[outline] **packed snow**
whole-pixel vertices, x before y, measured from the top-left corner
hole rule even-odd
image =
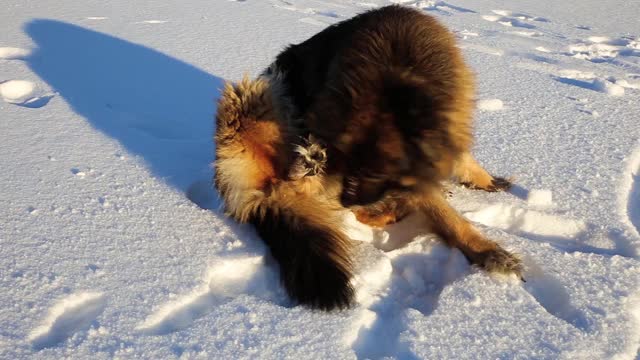
[[[51,3],[9,0],[2,3],[0,42],[0,288],[0,359],[204,358],[237,359],[247,358],[548,359],[637,359],[640,337],[640,3],[636,1],[466,0],[436,1],[386,0],[199,0],[154,2],[86,0]],[[451,185],[451,203],[484,233],[523,257],[526,283],[511,277],[491,276],[469,265],[463,255],[427,233],[418,214],[383,230],[370,229],[345,212],[345,227],[355,243],[357,305],[348,310],[326,314],[292,304],[279,284],[277,267],[252,229],[227,220],[219,209],[219,200],[211,185],[215,102],[224,81],[258,74],[287,44],[302,41],[327,26],[369,9],[394,3],[415,7],[443,21],[454,33],[478,80],[475,155],[494,174],[515,178],[516,186],[508,193],[483,193]]]
[[[477,109],[481,111],[498,111],[503,109],[504,105],[501,99],[484,99],[482,100],[477,101]]]

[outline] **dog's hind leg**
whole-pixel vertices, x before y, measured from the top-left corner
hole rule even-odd
[[[459,183],[470,188],[493,192],[507,190],[512,186],[512,182],[508,179],[492,176],[483,168],[471,154],[470,152],[465,152],[454,163],[453,175]]]

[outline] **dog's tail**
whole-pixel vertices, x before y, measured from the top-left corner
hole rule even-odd
[[[350,241],[341,229],[339,212],[321,197],[315,197],[296,187],[297,184],[277,177],[276,155],[284,150],[275,149],[282,140],[277,134],[276,125],[271,117],[271,108],[266,91],[266,83],[245,80],[236,86],[227,84],[218,105],[216,138],[215,185],[224,200],[226,212],[238,222],[253,224],[280,266],[281,281],[292,299],[310,307],[325,310],[348,307],[354,299],[354,290],[351,284],[352,272]]]
[[[353,268],[350,253],[350,241],[341,230],[341,220],[336,212],[329,205],[314,197],[301,195],[293,199],[269,199],[259,206],[249,219],[260,236],[270,249],[272,255],[280,265],[281,280],[290,297],[300,303],[310,307],[324,310],[341,309],[350,306],[354,297],[354,291],[351,282]]]

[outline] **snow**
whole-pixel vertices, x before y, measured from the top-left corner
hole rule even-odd
[[[11,103],[20,103],[24,102],[25,98],[30,97],[35,90],[35,86],[32,82],[24,80],[11,80],[0,83],[0,94],[5,101]]]
[[[29,50],[20,48],[8,47],[0,47],[0,59],[7,60],[20,60],[24,59],[29,56],[31,52]]]
[[[623,96],[625,93],[624,87],[614,83],[608,81],[603,79],[594,79],[593,84],[594,89],[608,94],[612,96]]]
[[[477,102],[477,108],[481,111],[498,111],[503,109],[504,105],[501,99],[484,99]]]
[[[51,308],[44,324],[36,329],[29,335],[29,339],[34,349],[40,349],[52,346],[67,338],[75,332],[89,326],[94,319],[100,314],[106,305],[103,294],[97,293],[86,293],[73,294],[62,300]]]
[[[543,207],[552,205],[552,200],[553,196],[551,191],[547,190],[532,189],[529,192],[527,199],[527,203],[530,205],[535,205]]]
[[[499,0],[404,1],[371,0],[169,1],[164,2],[100,1],[37,3],[12,0],[3,3],[0,43],[0,184],[0,359],[55,358],[364,358],[637,359],[640,342],[640,38],[637,25],[640,3],[632,1],[509,1]],[[517,185],[510,193],[484,193],[453,186],[450,202],[488,236],[521,255],[526,266],[524,283],[511,277],[489,275],[468,265],[463,255],[424,231],[419,215],[382,230],[370,229],[345,213],[345,229],[355,243],[357,307],[334,313],[314,312],[289,302],[277,280],[277,268],[252,229],[226,220],[218,210],[219,200],[211,187],[215,101],[223,80],[257,75],[286,44],[301,41],[329,25],[367,9],[393,2],[413,6],[439,18],[454,32],[478,79],[475,155],[494,174],[514,177]]]

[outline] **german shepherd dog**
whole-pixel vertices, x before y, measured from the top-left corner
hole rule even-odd
[[[508,180],[491,176],[471,155],[474,80],[457,47],[453,35],[433,18],[419,11],[399,6],[389,6],[366,12],[329,27],[302,43],[290,46],[254,81],[246,79],[235,85],[227,84],[219,101],[217,113],[215,184],[224,200],[227,213],[237,221],[252,223],[280,265],[281,279],[290,297],[304,305],[325,310],[348,307],[353,301],[354,291],[351,282],[353,269],[350,242],[341,228],[341,210],[349,207],[361,222],[378,228],[397,221],[411,213],[421,212],[432,230],[451,246],[460,249],[470,262],[490,272],[511,273],[521,276],[522,266],[518,258],[484,236],[450,206],[444,197],[442,182],[452,178],[467,186],[488,191],[505,190],[511,185]]]

